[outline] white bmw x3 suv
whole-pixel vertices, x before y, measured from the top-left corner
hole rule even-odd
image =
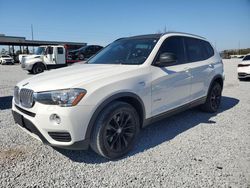
[[[223,66],[220,56],[206,39],[192,34],[168,32],[170,33],[137,36],[118,39],[106,47],[85,64],[77,65],[48,72],[29,78],[20,82],[15,86],[12,110],[15,122],[19,124],[22,129],[43,142],[52,146],[69,149],[86,149],[90,146],[97,153],[107,158],[112,159],[125,155],[133,146],[141,128],[155,121],[192,107],[200,105],[202,109],[208,112],[216,112],[220,105],[224,76]]]

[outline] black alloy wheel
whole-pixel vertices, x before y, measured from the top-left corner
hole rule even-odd
[[[128,147],[131,143],[136,133],[136,124],[129,112],[122,110],[112,116],[105,127],[104,135],[105,141],[105,145],[110,151],[115,152],[121,152]]]
[[[109,159],[114,159],[122,157],[130,151],[134,145],[139,132],[140,127],[140,123],[138,114],[134,107],[127,103],[119,101],[114,101],[106,106],[100,113],[96,121],[94,129],[91,136],[91,142],[90,144],[92,149],[97,153]]]
[[[210,89],[207,96],[206,102],[202,105],[201,104],[201,108],[203,111],[212,113],[217,112],[217,111],[219,108],[221,101],[222,90],[222,86],[217,82],[215,82]]]
[[[220,85],[219,88],[217,84],[215,88],[214,86],[211,92],[210,103],[211,101],[211,107],[215,110],[217,110],[219,108],[221,100],[221,89]]]

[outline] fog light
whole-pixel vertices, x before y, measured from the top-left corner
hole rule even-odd
[[[60,124],[61,123],[61,119],[60,116],[59,116],[56,114],[52,114],[50,117],[50,119],[51,121],[57,123],[55,124]]]

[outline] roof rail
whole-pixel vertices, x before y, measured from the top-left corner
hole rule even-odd
[[[197,35],[183,32],[173,32],[169,31],[169,32],[162,33],[161,37],[162,36],[166,34],[185,34],[197,37],[205,39],[207,38]]]

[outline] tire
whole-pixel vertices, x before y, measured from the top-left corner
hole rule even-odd
[[[132,149],[134,145],[140,129],[139,118],[137,111],[129,104],[124,102],[115,101],[111,103],[101,111],[95,123],[94,129],[91,136],[91,140],[90,145],[93,150],[100,155],[106,158],[110,159],[114,159],[122,157],[126,154]]]
[[[85,58],[83,54],[80,54],[79,56],[79,60],[84,60]]]
[[[44,71],[45,67],[44,69],[44,65],[40,64],[35,64],[32,69],[32,73],[34,74],[38,74]]]
[[[210,89],[208,93],[206,101],[201,107],[202,110],[206,112],[213,113],[217,112],[217,111],[219,108],[221,102],[222,86],[217,82],[215,82]]]

